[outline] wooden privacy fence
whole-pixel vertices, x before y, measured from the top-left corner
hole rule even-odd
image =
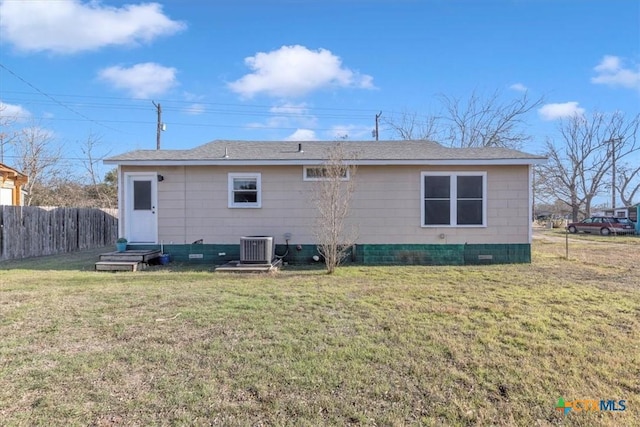
[[[117,209],[71,208],[20,206],[0,206],[0,260],[16,259],[61,253],[104,246],[114,244],[117,238],[118,223],[117,216]]]

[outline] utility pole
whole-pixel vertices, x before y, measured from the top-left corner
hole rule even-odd
[[[616,158],[615,145],[615,141],[616,140],[612,139],[612,209],[615,209],[616,201]],[[614,211],[614,215],[615,217],[615,213]]]
[[[375,138],[377,142],[379,139],[379,120],[382,114],[382,111],[380,111],[380,113],[375,115]]]
[[[160,151],[161,145],[161,133],[165,128],[163,123],[162,122],[162,109],[160,103],[156,104],[153,100],[152,102],[155,107],[156,107],[157,113],[157,132],[156,139],[157,145],[156,149]]]
[[[612,175],[611,189],[612,187],[611,206],[614,210],[616,206],[616,148],[615,143],[622,141],[622,136],[617,138],[611,138],[604,143],[611,143],[611,152],[612,172],[611,177]]]

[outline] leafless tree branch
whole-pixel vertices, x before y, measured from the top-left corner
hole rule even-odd
[[[324,259],[328,274],[332,274],[344,259],[355,243],[357,238],[357,230],[347,227],[347,219],[350,213],[351,200],[355,187],[355,179],[356,167],[348,163],[347,154],[343,144],[339,143],[331,147],[327,161],[322,167],[318,179],[314,184],[312,195],[317,214],[314,232],[317,242],[318,250]]]

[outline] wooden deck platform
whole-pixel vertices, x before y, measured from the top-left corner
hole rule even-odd
[[[95,271],[137,271],[145,269],[149,263],[151,261],[161,256],[161,250],[127,250],[122,252],[110,252],[99,255],[99,261],[95,263]]]

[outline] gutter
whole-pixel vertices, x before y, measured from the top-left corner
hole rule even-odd
[[[190,160],[128,160],[106,159],[102,163],[109,165],[134,166],[153,166],[157,167],[162,166],[276,166],[299,165],[322,165],[327,163],[326,159],[267,160],[247,159],[212,159]],[[405,165],[434,166],[438,165],[455,166],[463,166],[472,165],[476,166],[499,165],[536,165],[546,163],[547,158],[524,158],[520,159],[448,159],[414,160],[347,160],[344,164],[358,166],[386,166]]]

